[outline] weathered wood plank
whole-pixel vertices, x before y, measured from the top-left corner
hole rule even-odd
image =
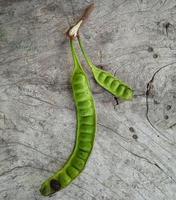
[[[82,29],[82,36],[88,52],[94,61],[132,85],[135,90],[135,99],[131,102],[117,102],[114,97],[102,89],[93,81],[92,74],[88,71],[97,107],[98,117],[98,127],[95,145],[92,155],[84,172],[74,183],[64,190],[49,199],[71,200],[161,200],[176,200],[176,148],[175,144],[176,136],[176,45],[176,4],[174,0],[137,0],[133,1],[127,0],[95,0],[96,8],[86,25]],[[70,77],[73,64],[68,42],[64,34],[67,29],[91,1],[71,0],[73,1],[45,0],[0,0],[0,7],[0,186],[0,199],[6,200],[29,199],[44,199],[39,193],[40,184],[55,170],[63,165],[73,148],[75,136],[75,111],[70,84]]]

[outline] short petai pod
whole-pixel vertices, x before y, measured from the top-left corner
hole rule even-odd
[[[111,74],[111,73],[101,69],[94,65],[91,60],[88,56],[87,54],[80,38],[80,36],[78,36],[78,39],[81,50],[86,60],[93,73],[93,75],[95,79],[98,84],[116,97],[118,97],[124,100],[131,100],[133,97],[134,93],[133,89],[121,80]]]

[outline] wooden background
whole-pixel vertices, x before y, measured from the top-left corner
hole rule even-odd
[[[96,84],[84,60],[82,60],[89,75],[97,107],[98,123],[95,145],[90,159],[85,170],[79,178],[74,181],[69,187],[50,198],[52,200],[176,200],[176,194],[176,55],[176,0],[95,0],[96,8],[89,20],[81,31],[85,46],[94,63],[113,73],[131,85],[135,90],[135,99],[130,102],[117,101],[114,97]],[[36,200],[49,199],[41,196],[39,192],[40,184],[56,170],[62,166],[70,154],[74,145],[75,135],[75,110],[70,83],[70,79],[73,68],[73,64],[68,41],[64,34],[69,27],[92,1],[70,0],[0,0],[0,200]]]

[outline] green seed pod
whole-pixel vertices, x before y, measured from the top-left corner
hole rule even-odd
[[[88,56],[84,48],[81,40],[79,36],[77,36],[81,50],[87,62],[93,73],[95,79],[98,84],[116,97],[118,97],[124,100],[131,100],[133,97],[133,89],[130,87],[125,83],[121,80],[115,77],[110,73],[97,67],[93,64],[91,60]]]
[[[49,196],[54,193],[64,188],[70,184],[84,169],[89,157],[92,150],[95,136],[96,128],[96,113],[94,100],[90,89],[90,85],[87,77],[81,65],[79,60],[75,49],[73,44],[73,40],[71,38],[70,43],[71,49],[74,62],[74,69],[72,77],[72,85],[73,95],[76,107],[77,117],[77,121],[76,140],[74,148],[72,153],[67,161],[64,166],[42,184],[40,191],[43,196]]]

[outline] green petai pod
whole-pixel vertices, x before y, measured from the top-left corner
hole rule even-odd
[[[66,162],[62,168],[57,171],[49,178],[43,183],[40,189],[41,194],[45,196],[49,196],[58,191],[68,186],[84,169],[89,157],[92,150],[95,136],[96,128],[96,113],[94,100],[92,94],[90,87],[89,81],[81,65],[74,47],[74,43],[72,39],[70,39],[70,45],[74,62],[74,68],[72,78],[72,87],[74,100],[76,107],[77,118],[76,139],[74,148],[69,158]]]
[[[133,93],[134,93],[133,89],[121,80],[115,77],[110,73],[106,71],[99,68],[93,64],[91,60],[88,56],[84,48],[81,40],[79,36],[77,36],[80,47],[83,54],[85,58],[87,63],[91,69],[93,73],[95,79],[98,84],[116,97],[118,97],[124,100],[131,100],[133,97]]]

